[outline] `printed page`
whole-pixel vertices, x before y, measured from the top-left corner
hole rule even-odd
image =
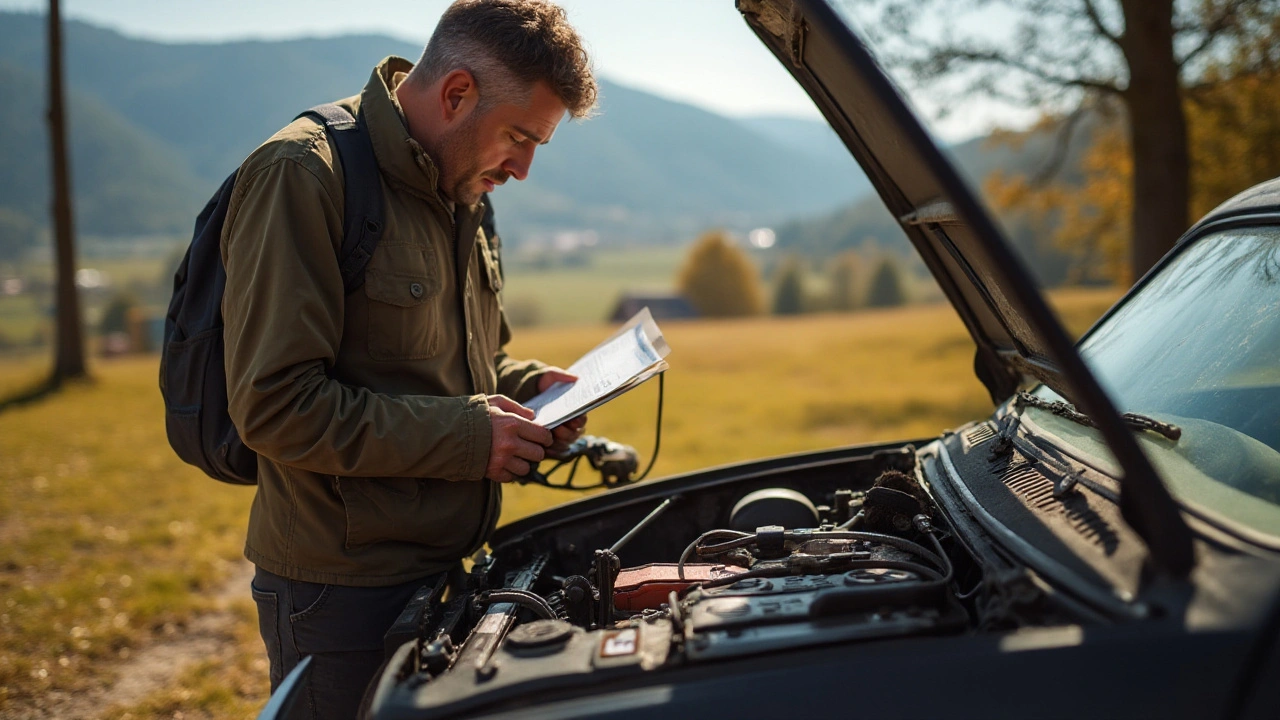
[[[648,309],[644,308],[612,336],[590,351],[568,368],[569,372],[580,377],[574,384],[559,383],[524,404],[538,413],[534,422],[545,427],[552,428],[617,395],[653,375],[655,366],[667,367],[663,359],[670,351]]]

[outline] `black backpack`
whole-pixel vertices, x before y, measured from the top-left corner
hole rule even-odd
[[[220,239],[238,169],[225,180],[196,219],[193,239],[174,277],[174,292],[166,315],[159,381],[165,404],[166,430],[169,442],[180,458],[214,478],[232,484],[255,485],[257,481],[257,454],[245,446],[229,416],[221,307],[227,277],[220,256]],[[315,107],[299,116],[313,115],[324,124],[345,175],[344,236],[338,260],[347,294],[362,286],[365,268],[378,243],[384,224],[383,196],[378,168],[366,122],[333,103]]]

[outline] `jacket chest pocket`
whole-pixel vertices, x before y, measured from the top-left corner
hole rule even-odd
[[[423,359],[435,356],[440,348],[441,319],[440,296],[442,290],[438,269],[432,266],[430,250],[417,245],[397,244],[382,244],[378,248],[365,273],[364,291],[368,300],[368,341],[370,357],[384,361]]]

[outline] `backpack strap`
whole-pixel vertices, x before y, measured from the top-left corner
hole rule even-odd
[[[385,226],[381,179],[371,139],[363,113],[356,117],[340,105],[329,103],[314,107],[298,116],[311,115],[321,121],[333,143],[344,172],[344,235],[338,258],[345,292],[349,294],[363,285],[365,268],[378,244]]]
[[[495,215],[492,200],[487,192],[481,196],[486,208],[481,221],[481,227],[490,246],[490,250],[498,266],[500,278],[505,279],[504,268],[501,258],[501,240],[497,233],[495,219]]]

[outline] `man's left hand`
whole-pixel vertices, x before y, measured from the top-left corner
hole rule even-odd
[[[561,455],[567,450],[568,446],[581,436],[587,420],[587,415],[581,415],[562,424],[553,430],[553,444],[546,450],[549,456]],[[559,368],[552,367],[545,370],[537,379],[538,393],[544,392],[556,383],[575,383],[579,378]]]

